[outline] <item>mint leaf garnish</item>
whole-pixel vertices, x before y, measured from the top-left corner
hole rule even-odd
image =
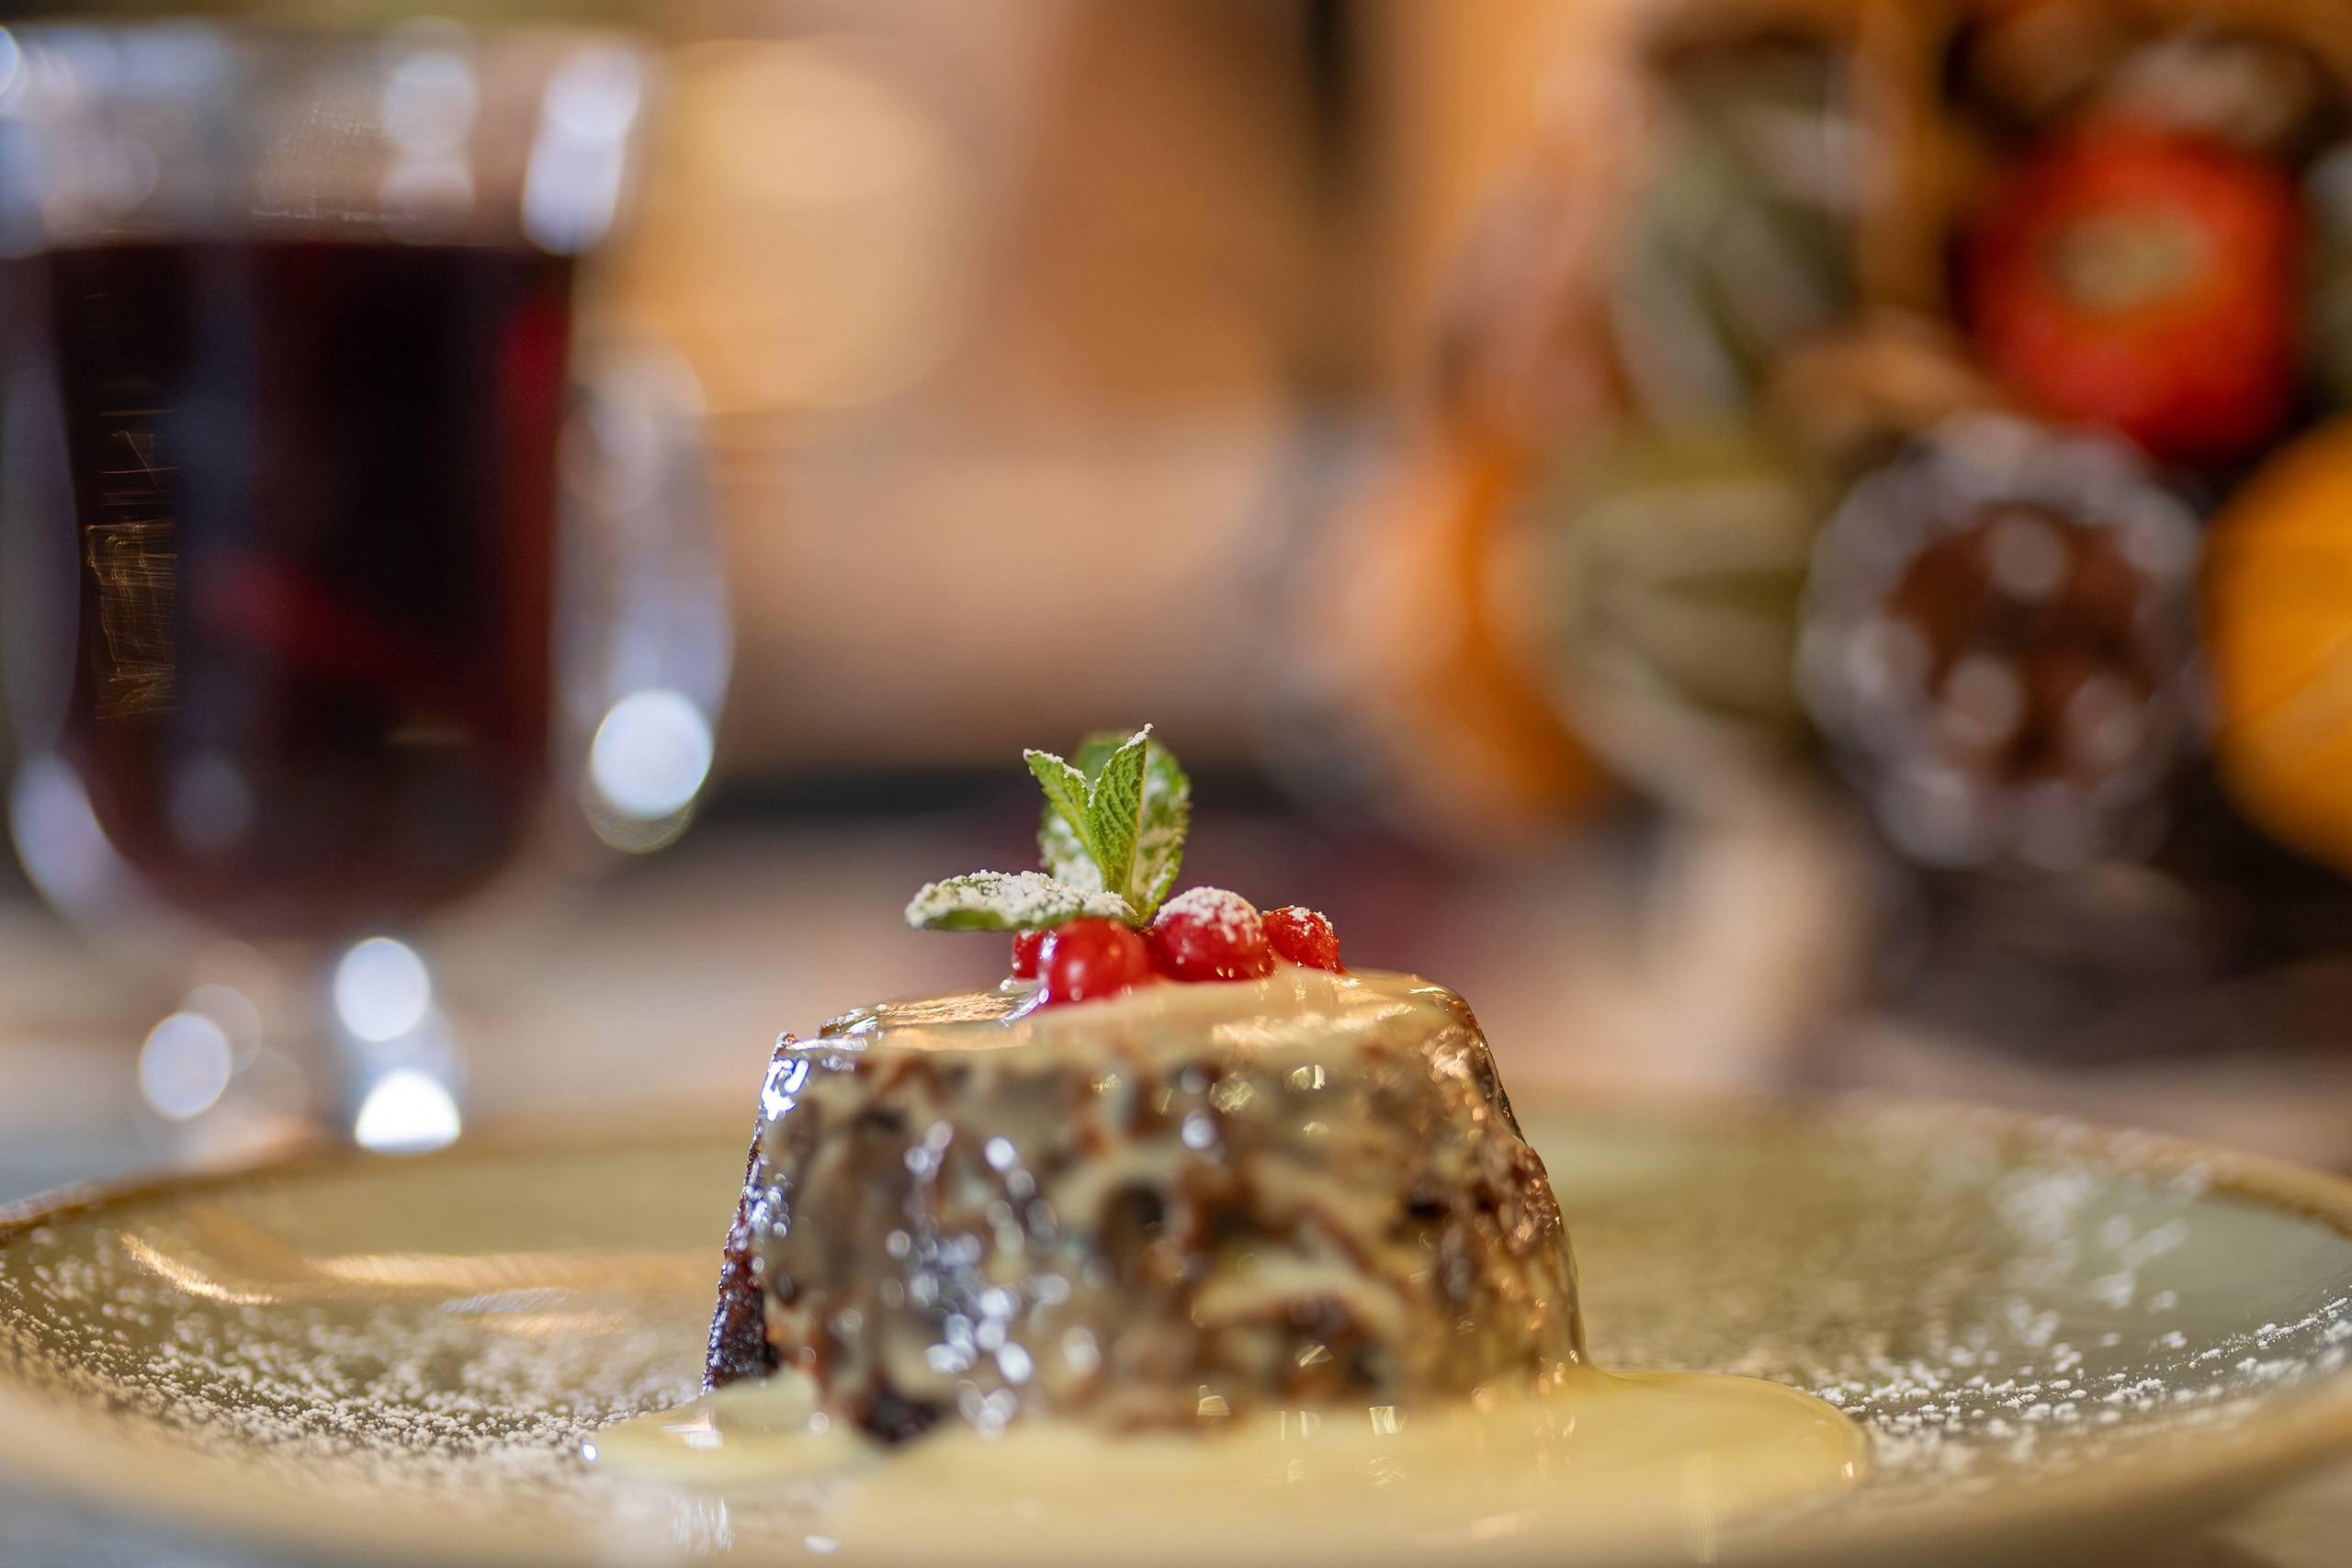
[[[1111,730],[1092,732],[1082,738],[1072,758],[1073,764],[1085,777],[1090,786],[1100,777],[1102,768],[1112,755],[1134,738],[1128,731]],[[1149,733],[1148,725],[1143,733]]]
[[[924,886],[906,909],[909,924],[924,930],[1043,930],[1083,917],[1116,919],[1136,927],[1149,922],[1175,883],[1190,815],[1190,783],[1171,753],[1154,740],[1148,726],[1132,734],[1102,733],[1082,739],[1075,764],[1035,749],[1023,754],[1047,797],[1037,835],[1046,873],[982,872]]]
[[[1129,902],[1144,912],[1147,921],[1170,892],[1180,867],[1190,818],[1190,784],[1171,752],[1156,742],[1149,742],[1142,789],[1142,809]]]
[[[1118,893],[1132,905],[1140,906],[1144,901],[1134,883],[1136,847],[1141,825],[1143,787],[1148,731],[1148,727],[1112,752],[1091,781],[1087,806],[1088,842],[1106,890]]]
[[[1190,816],[1190,783],[1168,749],[1152,739],[1149,726],[1131,734],[1110,732],[1088,736],[1079,746],[1075,765],[1046,752],[1029,750],[1023,756],[1048,796],[1037,833],[1041,858],[1051,875],[1075,887],[1116,893],[1136,912],[1136,923],[1148,923],[1174,884]]]
[[[1106,886],[1089,843],[1088,778],[1078,769],[1052,754],[1030,749],[1023,756],[1044,790],[1047,802],[1039,827],[1040,855],[1047,872],[1055,878],[1086,890],[1100,891]]]
[[[1038,834],[1041,861],[1049,874],[1065,883],[1091,892],[1102,891],[1099,871],[1078,829],[1054,806],[1046,806]]]
[[[956,931],[1014,931],[1050,928],[1084,916],[1136,922],[1128,902],[1115,894],[1078,887],[1038,872],[1005,873],[983,871],[923,886],[906,908],[908,924],[920,929]]]

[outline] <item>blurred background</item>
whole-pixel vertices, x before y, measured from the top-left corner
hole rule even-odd
[[[551,789],[531,840],[475,890],[295,942],[167,886],[17,715],[12,821],[22,865],[0,898],[0,1198],[161,1162],[241,1157],[308,1122],[323,1095],[302,1042],[331,969],[338,1027],[440,1087],[382,1143],[429,1144],[466,1119],[746,1102],[774,1039],[873,998],[996,980],[1001,940],[908,932],[899,912],[918,884],[971,867],[1034,864],[1035,794],[1018,753],[1148,720],[1193,770],[1199,817],[1183,878],[1328,912],[1350,963],[1421,971],[1469,997],[1517,1090],[1674,1097],[1871,1089],[1985,1100],[2156,1126],[2352,1169],[2352,12],[2329,0],[864,0],[450,6],[424,25],[371,1],[232,12],[268,27],[408,28],[393,141],[430,151],[439,71],[502,27],[556,24],[628,39],[632,151],[618,227],[577,269]],[[0,481],[20,533],[65,527],[20,438]],[[21,26],[25,82],[90,70],[85,33]],[[42,605],[17,592],[0,632],[21,688]],[[178,833],[212,795],[173,788]]]
[[[1,633],[14,862],[0,871],[0,1200],[161,1165],[241,1161],[323,1130],[397,1151],[516,1118],[747,1111],[773,1040],[878,998],[994,983],[1008,967],[1001,937],[910,932],[900,910],[925,880],[1034,863],[1037,797],[1018,754],[1148,721],[1193,771],[1197,815],[1183,879],[1328,913],[1350,964],[1422,972],[1469,998],[1517,1094],[1629,1100],[1877,1091],[1980,1100],[2151,1126],[2352,1171],[2352,9],[2346,0],[525,0],[412,11],[379,0],[96,7],[72,20],[0,2]],[[247,434],[323,430],[319,532],[257,566],[230,507]],[[465,326],[428,365],[383,323],[452,323],[443,260],[513,262],[495,333]],[[0,1562],[86,1561],[86,1522],[0,1502]],[[496,425],[522,491],[412,455]],[[479,539],[513,536],[552,594],[501,601]],[[337,284],[287,265],[327,233],[375,260]],[[2342,1482],[2308,1531],[2314,1562],[2341,1539]],[[88,272],[168,257],[126,288]]]

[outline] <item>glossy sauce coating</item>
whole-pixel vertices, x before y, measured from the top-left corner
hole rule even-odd
[[[1274,1409],[1399,1409],[1562,1375],[1584,1361],[1567,1238],[1540,1160],[1520,1135],[1476,1022],[1453,993],[1402,976],[1340,976],[1283,964],[1265,980],[1146,987],[1112,1002],[1038,1010],[1021,988],[864,1010],[776,1051],[713,1330],[712,1385],[784,1367],[811,1378],[827,1416],[897,1442],[958,1422],[987,1437],[1023,1420],[1069,1416],[1115,1430],[1218,1430]]]

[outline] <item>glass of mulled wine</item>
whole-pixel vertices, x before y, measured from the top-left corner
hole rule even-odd
[[[566,541],[564,525],[616,510],[579,483],[677,435],[647,416],[641,362],[630,388],[582,388],[573,352],[574,268],[612,230],[629,182],[646,61],[625,39],[554,31],[476,32],[437,22],[368,35],[174,24],[41,27],[0,32],[0,252],[6,255],[6,629],[17,770],[11,824],[33,877],[62,906],[105,903],[122,881],[258,954],[309,953],[318,1006],[306,1051],[308,1112],[379,1146],[422,1146],[454,1135],[456,1064],[427,969],[406,933],[502,874],[542,829],[557,767],[577,768],[560,717],[559,617],[560,564],[615,556]],[[584,800],[608,837],[640,848],[680,821],[707,765],[713,660],[704,649],[692,679],[588,704],[638,728],[595,740],[611,789]],[[160,1116],[193,1119],[220,1099],[260,1031],[216,975],[148,1041],[141,1083]],[[608,437],[635,417],[636,445]]]

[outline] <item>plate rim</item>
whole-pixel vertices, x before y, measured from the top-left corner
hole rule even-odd
[[[2013,1540],[2021,1525],[2066,1541],[2093,1513],[2080,1500],[2095,1488],[2102,1522],[2127,1507],[2150,1539],[2180,1522],[2204,1519],[2352,1450],[2352,1366],[2269,1401],[2222,1451],[2199,1447],[2191,1432],[2156,1438],[2124,1468],[2062,1486],[2031,1484],[2007,1495],[1989,1520],[1946,1494],[1867,1511],[1824,1508],[1758,1533],[1724,1537],[1720,1561],[1778,1564],[1898,1552],[1909,1562],[1976,1562],[1985,1541]],[[1702,1132],[1711,1126],[1785,1132],[1898,1128],[1910,1142],[1967,1134],[1990,1141],[2005,1158],[2056,1152],[2150,1174],[2199,1174],[2204,1190],[2256,1203],[2352,1239],[2352,1179],[2257,1154],[2154,1131],[1971,1102],[1870,1091],[1672,1100],[1580,1093],[1538,1085],[1513,1097],[1521,1122]],[[595,1533],[469,1524],[467,1540],[414,1522],[397,1505],[371,1504],[355,1526],[348,1504],[322,1506],[299,1483],[259,1476],[232,1495],[200,1485],[210,1461],[182,1466],[167,1486],[91,1461],[139,1450],[100,1412],[44,1398],[0,1369],[0,1482],[51,1485],[74,1504],[288,1550],[332,1553],[338,1561],[534,1563],[570,1562],[603,1539]],[[641,1117],[564,1112],[492,1119],[445,1148],[417,1155],[383,1155],[317,1139],[203,1170],[157,1170],[55,1189],[0,1207],[0,1247],[43,1224],[128,1203],[171,1199],[282,1175],[309,1177],[576,1149],[730,1139],[742,1120],[714,1106]],[[310,1504],[282,1510],[256,1505],[274,1493],[273,1501]]]

